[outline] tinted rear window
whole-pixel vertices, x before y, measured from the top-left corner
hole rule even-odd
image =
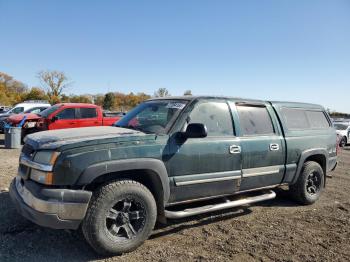
[[[97,113],[96,108],[80,108],[80,118],[95,118],[97,117]]]
[[[291,130],[314,129],[321,129],[328,128],[330,125],[325,115],[322,111],[307,110],[291,108],[283,108],[281,111],[287,128]]]
[[[272,122],[266,107],[248,106],[237,106],[237,109],[239,116],[241,128],[243,135],[264,135],[273,134],[274,130]]]
[[[315,128],[319,129],[328,128],[330,125],[325,115],[322,111],[306,111],[306,114],[310,124],[311,128]]]

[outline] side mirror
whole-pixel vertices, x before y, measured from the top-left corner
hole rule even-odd
[[[205,125],[200,123],[192,123],[188,125],[185,132],[183,133],[183,137],[188,138],[203,138],[207,136],[207,129]]]
[[[55,116],[51,118],[51,122],[54,122],[58,120],[58,116]]]

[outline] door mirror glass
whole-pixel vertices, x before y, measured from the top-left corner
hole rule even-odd
[[[53,118],[52,116],[51,122],[54,122],[58,120],[59,119],[58,116],[54,116]]]
[[[190,123],[187,127],[185,132],[183,134],[185,138],[203,138],[207,136],[207,129],[205,125],[200,123]]]

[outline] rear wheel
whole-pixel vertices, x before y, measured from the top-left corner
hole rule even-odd
[[[82,225],[82,231],[88,243],[99,253],[104,255],[119,254],[129,252],[135,249],[143,243],[148,238],[152,231],[155,224],[157,213],[157,207],[152,193],[144,186],[136,181],[128,180],[119,180],[100,187],[94,194],[85,218]]]
[[[317,162],[311,161],[307,161],[304,165],[297,181],[295,184],[290,186],[290,191],[294,199],[300,203],[306,205],[312,204],[318,200],[322,191],[324,187],[324,173],[322,168]]]

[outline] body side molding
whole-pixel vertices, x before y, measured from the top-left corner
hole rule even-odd
[[[203,173],[180,176],[177,176],[173,177],[176,186],[179,186],[197,184],[215,182],[229,180],[241,179],[241,171],[239,170],[236,170],[232,171],[226,171],[210,173]]]

